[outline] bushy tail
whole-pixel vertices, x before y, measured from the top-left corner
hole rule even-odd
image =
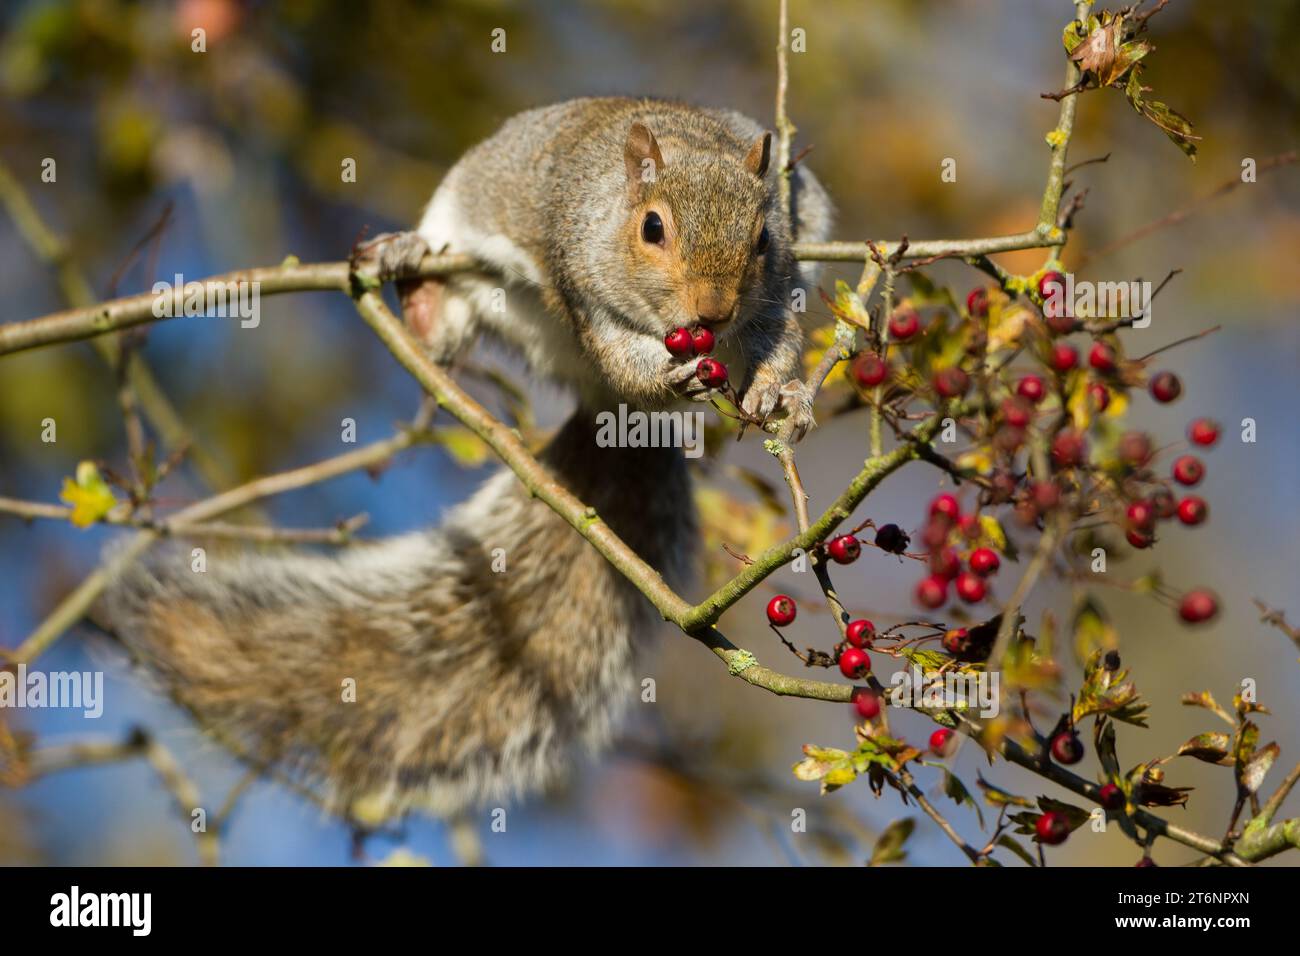
[[[500,800],[545,784],[561,766],[572,742],[603,743],[613,718],[632,695],[633,640],[655,625],[650,606],[603,558],[508,473],[502,473],[451,514],[442,529],[350,548],[339,555],[208,554],[206,571],[193,570],[189,550],[166,550],[128,569],[109,587],[97,615],[197,721],[247,760],[277,768],[317,786],[330,808],[371,819],[416,807],[447,815],[474,803]],[[690,547],[689,489],[678,451],[595,449],[588,417],[579,411],[550,446],[543,459],[653,564],[677,566]],[[660,515],[643,503],[665,499],[676,501],[676,511]]]

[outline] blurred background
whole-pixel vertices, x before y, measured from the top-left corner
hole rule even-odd
[[[576,95],[642,93],[736,108],[772,122],[777,3],[752,0],[416,3],[8,0],[0,13],[0,160],[99,296],[135,293],[178,272],[190,278],[284,260],[341,260],[359,234],[409,227],[454,158],[517,110]],[[1173,443],[1198,414],[1224,421],[1227,436],[1207,457],[1208,526],[1167,530],[1162,546],[1124,563],[1125,575],[1158,565],[1172,584],[1215,588],[1225,608],[1213,626],[1187,631],[1165,606],[1116,591],[1100,592],[1138,686],[1153,706],[1148,730],[1119,726],[1120,762],[1130,767],[1217,726],[1211,713],[1178,706],[1181,693],[1207,689],[1228,706],[1243,677],[1258,681],[1263,739],[1282,745],[1268,791],[1300,754],[1300,663],[1285,636],[1258,623],[1254,595],[1299,617],[1300,357],[1300,180],[1288,166],[1205,206],[1183,223],[1086,263],[1081,278],[1157,280],[1179,267],[1140,342],[1153,347],[1219,323],[1221,333],[1165,356],[1187,388],[1174,407],[1136,401],[1131,421]],[[1038,94],[1061,88],[1066,0],[793,0],[790,26],[806,29],[808,52],[792,55],[789,108],[807,159],[839,204],[838,239],[964,237],[1024,230],[1036,219],[1057,107]],[[789,774],[804,742],[852,747],[848,708],[776,698],[730,678],[702,646],[668,633],[644,666],[659,700],[635,710],[609,756],[579,762],[566,787],[511,810],[506,834],[474,823],[490,863],[683,864],[861,863],[891,819],[916,817],[910,864],[962,864],[963,857],[921,813],[856,785],[824,797]],[[1065,264],[1238,178],[1243,158],[1263,159],[1296,147],[1300,6],[1285,0],[1176,0],[1154,20],[1145,82],[1204,136],[1194,165],[1112,90],[1083,97],[1071,161],[1111,156],[1073,175],[1090,192]],[[256,333],[212,317],[150,328],[142,353],[203,448],[238,481],[341,453],[339,420],[355,418],[360,443],[381,439],[415,410],[419,391],[340,295],[268,296]],[[195,842],[150,767],[140,760],[58,773],[0,795],[0,863],[194,863]],[[125,468],[125,440],[111,373],[87,342],[0,359],[0,495],[51,501],[82,458]],[[147,686],[74,628],[38,661],[42,670],[108,669],[105,716],[95,722],[64,710],[3,712],[3,731],[45,745],[148,728],[174,750],[209,806],[219,806],[243,772]],[[372,537],[433,524],[492,470],[442,446],[407,451],[377,477],[358,473],[266,502],[267,515],[285,526],[319,527],[364,510]],[[0,517],[0,647],[14,648],[93,567],[114,531]],[[350,831],[283,787],[258,781],[242,797],[222,837],[223,861],[235,864],[346,864],[356,859]],[[4,322],[62,309],[67,286],[4,215],[0,227]],[[884,624],[907,619],[915,570],[872,551],[836,579],[853,610]],[[828,502],[862,458],[865,419],[843,416],[807,439],[800,456],[815,510]],[[1231,771],[1184,758],[1170,762],[1166,784],[1195,787],[1189,807],[1162,812],[1182,825],[1221,835],[1232,805]],[[728,636],[776,668],[801,668],[759,621],[774,588],[812,599],[815,585],[785,572],[729,613]],[[938,483],[935,471],[913,464],[890,479],[858,514],[915,528]],[[361,860],[384,859],[398,848],[439,865],[457,860],[446,826],[418,817],[364,843]],[[1021,795],[1068,794],[965,747],[953,767],[973,791],[975,773]],[[1139,853],[1114,829],[1053,851],[1054,863],[1132,865]],[[976,815],[945,800],[937,772],[920,767],[917,779],[968,838],[978,840]],[[169,507],[204,497],[204,487],[187,465],[159,491]],[[730,447],[727,461],[780,480],[753,441]],[[980,277],[960,264],[942,263],[930,273],[962,293]],[[561,420],[565,395],[531,389],[542,425]],[[1069,592],[1047,586],[1028,608],[1069,613]],[[153,255],[130,256],[170,204],[171,216]],[[823,642],[826,621],[808,612],[795,643]],[[904,714],[895,728],[920,743],[932,725]],[[1157,862],[1186,863],[1195,853],[1161,840]],[[1002,258],[1016,272],[1037,269],[1041,252]],[[1237,441],[1242,418],[1258,422],[1257,443]],[[39,441],[45,417],[58,420],[58,443]],[[806,810],[809,833],[790,832],[794,809]],[[356,159],[356,182],[340,181],[342,157]],[[44,158],[57,159],[57,183],[41,182]],[[190,50],[193,27],[206,29],[206,53]],[[943,159],[957,160],[957,182],[940,181]],[[490,51],[495,28],[506,30],[506,52]],[[759,511],[774,535],[785,518]],[[1090,746],[1081,774],[1097,773]]]

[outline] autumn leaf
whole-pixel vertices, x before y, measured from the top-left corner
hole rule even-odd
[[[1217,715],[1231,726],[1235,727],[1237,723],[1225,709],[1220,706],[1209,691],[1205,690],[1199,693],[1185,693],[1180,700],[1184,706],[1196,706],[1209,710]]]
[[[901,862],[907,857],[903,846],[915,828],[915,821],[911,818],[902,818],[891,823],[881,834],[877,840],[867,865],[873,867],[888,863]]]
[[[96,523],[109,514],[118,503],[109,487],[100,475],[93,462],[83,461],[78,465],[75,479],[65,478],[59,498],[73,508],[69,521],[76,527],[85,528]]]
[[[1195,736],[1182,745],[1177,752],[1177,756],[1189,756],[1208,763],[1226,765],[1234,763],[1231,754],[1231,739],[1228,733],[1221,732],[1207,732]]]

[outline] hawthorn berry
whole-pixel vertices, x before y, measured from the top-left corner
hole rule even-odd
[[[989,296],[987,288],[981,286],[973,289],[969,292],[966,301],[967,312],[973,317],[982,318],[988,316],[989,306]]]
[[[929,749],[935,756],[946,757],[951,751],[951,746],[955,733],[949,728],[938,728],[929,737]]]
[[[1038,839],[1043,844],[1054,846],[1063,843],[1069,835],[1070,829],[1068,820],[1064,814],[1056,811],[1050,811],[1040,816],[1036,822],[1035,827]]]
[[[1204,499],[1195,495],[1188,495],[1178,502],[1177,509],[1177,516],[1183,524],[1191,526],[1198,525],[1205,521],[1208,516],[1208,506]]]
[[[957,500],[952,494],[942,493],[933,498],[929,506],[929,514],[932,519],[941,516],[955,522],[960,518],[960,506]]]
[[[1110,403],[1110,393],[1106,386],[1099,382],[1093,382],[1088,385],[1087,392],[1088,397],[1094,409],[1098,412],[1104,412]]]
[[[1203,463],[1193,455],[1184,455],[1175,460],[1172,469],[1172,476],[1179,483],[1186,486],[1195,486],[1203,479],[1205,470]]]
[[[1000,560],[996,552],[989,548],[977,548],[970,555],[968,561],[971,571],[980,576],[987,576],[997,572],[1000,566]]]
[[[1061,498],[1061,489],[1055,482],[1048,480],[1040,480],[1032,483],[1030,487],[1030,499],[1036,511],[1041,514],[1050,511],[1059,505]]]
[[[1066,287],[1066,277],[1060,272],[1052,269],[1040,277],[1037,288],[1040,297],[1045,303],[1054,296],[1059,297],[1059,305],[1064,307],[1064,298]]]
[[[922,606],[929,609],[936,609],[942,606],[947,600],[947,590],[948,584],[946,580],[936,575],[930,575],[920,581],[917,586],[915,596],[918,603]]]
[[[1124,794],[1120,787],[1113,783],[1107,783],[1101,787],[1098,796],[1099,802],[1103,808],[1111,811],[1122,809],[1126,802]]]
[[[1130,545],[1136,549],[1145,549],[1150,547],[1156,541],[1152,534],[1134,529],[1129,529],[1126,533],[1126,538]]]
[[[1077,734],[1069,730],[1058,733],[1051,742],[1051,752],[1054,759],[1062,765],[1072,765],[1078,763],[1084,755],[1084,747]]]
[[[938,394],[944,398],[957,398],[963,396],[968,391],[970,384],[969,375],[958,366],[950,366],[942,369],[935,374],[933,384]]]
[[[844,534],[831,539],[827,546],[827,550],[831,558],[837,563],[843,565],[852,563],[860,556],[861,548],[859,540],[853,534]]]
[[[1116,357],[1113,349],[1105,343],[1098,341],[1093,344],[1090,350],[1088,360],[1090,366],[1100,373],[1107,374],[1114,372],[1116,368]]]
[[[1000,407],[1005,424],[1014,429],[1025,429],[1029,424],[1032,417],[1031,406],[1023,400],[1012,398],[1005,399]]]
[[[852,679],[860,678],[870,671],[870,660],[865,651],[855,647],[849,647],[842,651],[838,661],[841,672],[846,677]]]
[[[1074,347],[1064,342],[1058,342],[1053,345],[1050,356],[1050,365],[1059,373],[1065,373],[1077,367],[1078,361],[1078,353]]]
[[[1065,468],[1077,466],[1083,463],[1087,454],[1087,447],[1083,436],[1072,429],[1063,429],[1054,437],[1051,448],[1051,458],[1058,467]]]
[[[728,374],[726,367],[718,360],[711,358],[704,358],[697,364],[696,373],[699,380],[708,388],[721,388],[727,384]]]
[[[1218,611],[1217,599],[1209,591],[1202,589],[1193,589],[1184,595],[1179,606],[1179,616],[1187,623],[1202,623],[1214,617]]]
[[[691,333],[692,337],[692,341],[695,353],[699,355],[706,355],[712,351],[715,345],[715,338],[713,332],[706,328],[702,327],[696,329]]]
[[[931,553],[929,566],[932,573],[946,580],[951,580],[959,574],[961,569],[960,559],[956,551],[952,548],[945,547],[938,551]]]
[[[691,331],[683,326],[670,331],[665,337],[664,343],[668,351],[673,355],[680,358],[687,358],[695,355],[695,347]]]
[[[1174,496],[1168,489],[1160,488],[1152,493],[1149,500],[1158,518],[1164,520],[1174,517],[1177,512],[1177,504]]]
[[[1147,501],[1139,500],[1129,504],[1126,510],[1126,516],[1129,529],[1144,532],[1149,532],[1154,528],[1157,515],[1154,507]]]
[[[1123,433],[1118,443],[1117,450],[1120,458],[1125,464],[1135,468],[1140,467],[1148,463],[1152,457],[1153,451],[1150,438],[1145,433],[1134,431]]]
[[[944,634],[941,642],[944,649],[951,654],[961,654],[970,647],[970,638],[968,629],[963,627],[949,630]]]
[[[880,526],[877,530],[874,543],[880,548],[888,553],[897,554],[903,554],[910,544],[910,538],[898,525],[890,523]]]
[[[1160,403],[1169,403],[1174,401],[1181,395],[1182,389],[1181,381],[1174,373],[1167,371],[1162,371],[1153,376],[1149,383],[1149,389],[1153,398]]]
[[[967,603],[978,603],[985,598],[987,591],[987,585],[983,578],[971,572],[963,572],[956,577],[955,588],[958,596]]]
[[[1158,867],[1158,865],[1150,856],[1143,856],[1138,862],[1134,864],[1134,868],[1147,868]]]
[[[1220,435],[1220,427],[1218,423],[1210,419],[1202,418],[1192,422],[1188,429],[1188,437],[1191,442],[1197,445],[1208,447],[1212,446],[1217,442]]]
[[[858,648],[867,648],[871,647],[876,632],[873,624],[870,620],[858,619],[850,622],[846,627],[845,636],[850,644]]]
[[[879,714],[881,709],[879,697],[874,693],[864,688],[854,690],[853,702],[859,716],[868,720],[873,719]]]
[[[973,539],[978,538],[983,530],[978,516],[974,514],[965,514],[960,517],[958,521],[958,527],[961,534],[968,538]]]
[[[1035,404],[1039,402],[1045,397],[1046,389],[1043,380],[1039,376],[1030,374],[1024,376],[1017,382],[1016,391],[1018,395]]]
[[[872,352],[862,354],[855,362],[853,368],[854,374],[858,383],[865,388],[872,388],[884,382],[888,375],[888,365],[880,355]]]
[[[905,341],[916,335],[920,330],[920,315],[912,308],[903,308],[894,312],[890,318],[888,324],[889,335],[896,341]]]
[[[933,552],[943,547],[948,537],[952,522],[945,516],[937,516],[929,520],[923,530],[921,538],[928,551]]]
[[[787,626],[794,621],[797,613],[797,606],[794,600],[786,595],[777,595],[771,599],[767,606],[766,611],[769,622],[773,625],[779,627]]]

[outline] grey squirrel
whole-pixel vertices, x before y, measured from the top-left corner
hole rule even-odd
[[[652,605],[572,529],[504,471],[450,513],[442,527],[329,554],[213,556],[205,573],[192,572],[186,551],[135,564],[110,585],[97,615],[195,719],[243,757],[302,779],[337,812],[385,817],[416,809],[444,816],[535,790],[555,778],[576,742],[598,749],[635,693],[634,658],[658,623]],[[664,335],[678,326],[709,326],[750,414],[793,414],[798,433],[812,413],[799,385],[802,332],[790,306],[792,288],[811,281],[792,256],[793,227],[779,201],[769,133],[741,113],[646,99],[586,98],[521,113],[457,161],[430,201],[413,242],[391,244],[399,256],[445,250],[473,255],[487,272],[401,284],[404,317],[439,362],[452,363],[483,331],[519,352],[533,375],[571,387],[579,405],[541,455],[547,468],[674,586],[686,584],[696,535],[689,479],[681,449],[596,447],[596,413],[622,403],[645,410],[708,396],[689,361],[669,355]],[[817,242],[829,233],[831,207],[822,187],[802,165],[792,173],[792,202],[800,238]],[[493,569],[494,549],[504,549],[506,570]],[[354,702],[340,689],[355,680]]]

